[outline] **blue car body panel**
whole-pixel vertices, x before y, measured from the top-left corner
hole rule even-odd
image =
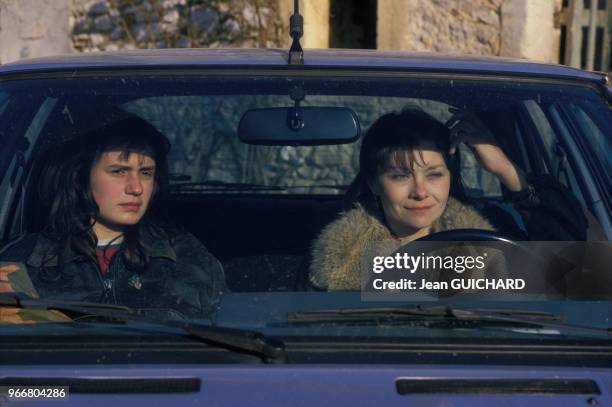
[[[201,386],[199,392],[180,394],[73,394],[58,405],[65,406],[131,406],[273,406],[440,406],[451,407],[484,406],[535,406],[542,407],[612,405],[612,378],[610,369],[591,369],[532,367],[526,369],[522,367],[492,366],[485,367],[429,366],[378,366],[340,365],[278,366],[255,367],[247,366],[183,366],[161,365],[133,366],[77,366],[3,367],[1,376],[18,377],[62,377],[101,378],[200,378]],[[527,379],[535,381],[543,379],[574,380],[586,379],[596,382],[601,394],[558,395],[542,394],[519,395],[495,394],[438,394],[400,395],[396,390],[396,382],[398,378],[427,379]],[[20,406],[39,406],[41,401],[19,402]]]
[[[295,69],[330,68],[344,68],[374,70],[391,69],[436,72],[461,72],[470,74],[485,73],[500,75],[509,74],[516,76],[532,76],[562,79],[575,79],[605,83],[606,74],[584,71],[560,65],[545,64],[531,61],[496,57],[484,57],[449,55],[428,53],[389,52],[365,50],[310,50],[305,50],[304,65],[290,68]],[[245,67],[287,67],[287,51],[279,49],[163,49],[156,50],[122,51],[49,57],[25,60],[0,66],[0,75],[9,74],[98,69],[177,68],[181,67],[202,68],[218,67],[227,69]]]

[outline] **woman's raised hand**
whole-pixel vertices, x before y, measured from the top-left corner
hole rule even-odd
[[[446,126],[450,129],[451,139],[450,154],[455,154],[460,143],[465,143],[473,152],[475,156],[479,161],[484,169],[497,176],[504,185],[511,191],[518,191],[524,188],[526,185],[525,177],[522,171],[510,160],[496,141],[494,137],[481,120],[472,113],[454,108],[448,109],[454,115],[446,122]]]

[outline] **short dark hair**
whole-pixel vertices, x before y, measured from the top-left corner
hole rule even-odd
[[[162,214],[168,187],[168,170],[167,155],[171,144],[156,128],[140,117],[132,115],[127,115],[116,121],[107,124],[54,146],[47,152],[39,185],[39,194],[41,201],[48,203],[46,220],[43,233],[58,244],[57,249],[50,257],[57,255],[60,273],[65,259],[70,251],[95,259],[95,252],[98,241],[93,231],[93,222],[99,215],[99,208],[90,189],[90,174],[93,167],[103,153],[118,150],[127,158],[132,152],[143,152],[151,154],[156,163],[154,192],[146,212],[139,224],[126,228],[124,235],[124,256],[127,266],[135,271],[143,271],[146,267],[148,260],[144,254],[144,248],[140,238],[143,228],[154,224],[148,221]],[[59,276],[48,276],[54,278]]]
[[[443,156],[445,162],[451,173],[451,195],[464,201],[465,196],[461,183],[458,158],[458,154],[453,155],[449,154],[450,146],[450,131],[446,126],[422,110],[414,109],[405,109],[398,113],[396,112],[386,114],[380,117],[371,125],[362,141],[359,159],[359,171],[355,179],[347,191],[346,200],[347,207],[351,207],[356,203],[360,203],[368,207],[375,203],[375,197],[369,187],[368,182],[388,169],[390,162],[395,162],[401,167],[411,167],[415,161],[411,151],[426,142],[432,143]]]

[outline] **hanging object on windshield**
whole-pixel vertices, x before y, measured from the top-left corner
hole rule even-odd
[[[304,65],[304,55],[302,47],[300,43],[300,39],[303,34],[303,17],[299,13],[299,0],[294,0],[294,12],[290,19],[290,34],[293,39],[291,47],[289,51],[289,56],[288,61],[290,65]]]

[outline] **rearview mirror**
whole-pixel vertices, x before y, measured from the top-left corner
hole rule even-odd
[[[360,137],[360,124],[356,114],[352,109],[341,107],[283,107],[279,108],[250,109],[241,118],[238,129],[239,140],[248,144],[265,145],[316,145],[352,143]]]

